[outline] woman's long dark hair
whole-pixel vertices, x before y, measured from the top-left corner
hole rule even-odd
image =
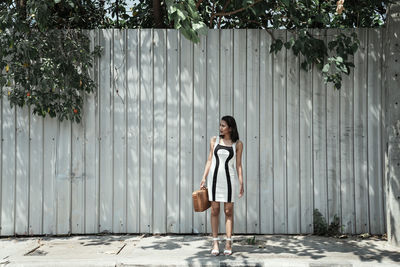
[[[231,139],[233,142],[237,142],[235,141],[239,140],[239,134],[237,129],[237,125],[235,120],[232,116],[226,115],[228,116],[224,116],[220,119],[226,122],[229,128],[231,128]],[[219,136],[222,138],[223,138],[223,136]]]

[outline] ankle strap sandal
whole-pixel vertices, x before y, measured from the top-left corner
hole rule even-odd
[[[218,256],[220,252],[219,253],[219,248],[218,250],[216,249],[212,249],[211,254],[211,255],[216,256]],[[221,240],[217,237],[214,237],[213,240],[214,241],[218,241]]]
[[[227,256],[232,255],[232,249],[224,249],[224,255]],[[232,238],[225,238],[226,241],[230,241],[231,243],[231,247],[232,245]]]

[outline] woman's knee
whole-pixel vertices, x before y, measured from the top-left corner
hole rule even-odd
[[[228,217],[232,217],[233,215],[233,207],[226,207],[224,208],[225,216]]]
[[[218,216],[220,212],[220,210],[219,203],[215,204],[212,204],[211,207],[211,215],[214,216]]]

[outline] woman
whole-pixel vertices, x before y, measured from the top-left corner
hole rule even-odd
[[[244,192],[243,183],[242,166],[241,162],[243,147],[243,143],[239,140],[239,136],[235,119],[231,116],[225,116],[221,119],[219,128],[220,132],[220,136],[211,138],[210,145],[210,151],[201,183],[199,188],[204,188],[206,183],[206,177],[208,180],[207,184],[208,188],[209,199],[211,202],[211,221],[213,236],[213,246],[211,254],[215,256],[219,255],[218,230],[220,206],[220,202],[224,202],[224,206],[226,230],[226,241],[224,255],[232,255],[232,246],[233,215],[233,206],[236,193],[236,179],[235,164],[239,183],[239,198],[243,196]]]

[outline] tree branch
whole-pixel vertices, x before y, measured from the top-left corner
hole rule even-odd
[[[118,0],[116,0],[116,18],[117,28],[119,28],[119,4]]]
[[[238,13],[247,9],[253,6],[262,1],[264,0],[255,0],[254,3],[246,7],[241,8],[237,10],[232,11],[224,13],[217,13],[213,15],[217,16],[228,16]]]
[[[228,6],[230,4],[231,0],[227,0],[224,7],[223,8],[222,12],[224,12]],[[219,16],[218,27],[219,30],[220,28],[222,16]]]
[[[155,26],[157,28],[161,28],[162,23],[161,16],[161,9],[160,0],[153,0],[153,11]]]
[[[18,13],[20,17],[20,18],[25,19],[27,14],[26,7],[26,0],[16,0],[16,5],[18,9]]]
[[[214,15],[216,11],[216,5],[215,0],[213,0],[213,5]],[[210,28],[212,28],[212,21],[214,16],[213,14],[210,18]]]
[[[203,1],[204,0],[199,0],[196,4],[196,8],[198,9],[200,5]]]
[[[211,17],[210,20],[210,26],[212,29],[212,21],[214,17],[219,16],[228,16],[233,15],[237,13],[241,12],[255,5],[264,0],[256,0],[250,5],[233,11],[227,12],[214,13]]]

